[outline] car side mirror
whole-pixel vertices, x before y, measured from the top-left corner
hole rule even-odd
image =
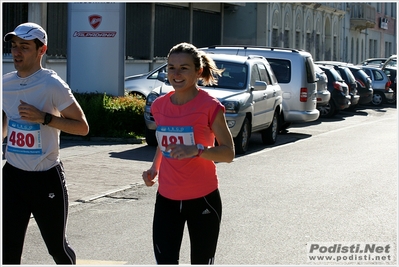
[[[255,84],[250,88],[254,91],[257,91],[266,90],[267,86],[267,83],[263,81],[255,81]]]
[[[167,73],[165,72],[159,72],[157,76],[157,79],[162,82],[166,82],[167,80]]]

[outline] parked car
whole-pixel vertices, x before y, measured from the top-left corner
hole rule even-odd
[[[358,66],[350,65],[348,65],[349,70],[350,69],[354,76],[358,85],[357,90],[360,97],[358,104],[367,104],[371,102],[372,100],[373,94],[372,81],[370,77],[365,73],[363,69]]]
[[[367,59],[359,63],[358,65],[363,66],[376,66],[381,67],[383,63],[388,59],[386,58],[371,58]]]
[[[393,99],[393,90],[390,88],[392,83],[384,71],[379,68],[375,67],[368,66],[364,66],[362,67],[365,73],[371,78],[372,82],[373,94],[372,101],[370,102],[372,105],[379,106],[384,103],[392,99]]]
[[[352,72],[348,67],[344,65],[345,63],[333,61],[318,61],[314,64],[321,65],[330,65],[334,67],[339,73],[341,77],[342,77],[349,88],[349,94],[351,97],[351,107],[354,107],[358,105],[360,98],[360,94],[359,96],[357,88],[358,86],[356,80]]]
[[[269,63],[264,57],[258,56],[240,56],[216,54],[210,54],[218,67],[224,71],[218,81],[218,84],[213,86],[203,86],[199,84],[200,88],[208,92],[219,100],[225,107],[225,114],[227,123],[234,139],[236,154],[244,154],[247,150],[250,137],[253,132],[260,132],[262,140],[264,144],[275,144],[278,132],[278,119],[281,115],[282,107],[282,90],[272,69]],[[146,140],[148,145],[157,145],[155,134],[156,127],[154,119],[151,113],[151,105],[156,98],[175,89],[167,83],[163,83],[162,85],[151,92],[147,97],[144,115],[146,126]]]
[[[317,97],[316,78],[312,55],[306,51],[287,48],[279,48],[255,46],[244,46],[239,45],[235,46],[212,46],[201,48],[204,51],[214,53],[225,54],[242,55],[246,56],[251,55],[259,55],[265,57],[270,64],[275,74],[283,92],[283,116],[281,116],[280,131],[284,131],[294,122],[308,122],[317,120],[319,116],[319,112],[317,108]]]
[[[342,62],[332,61],[323,61],[322,64],[331,64],[340,68],[349,68],[352,75],[349,74],[347,75],[344,73],[348,71],[339,69],[341,75],[348,84],[350,79],[352,84],[354,80],[348,76],[353,76],[357,85],[357,94],[359,95],[359,99],[357,102],[353,97],[353,92],[352,95],[352,106],[359,104],[369,104],[372,99],[373,91],[371,78],[366,74],[360,66],[356,66],[352,64]]]
[[[338,71],[331,65],[319,65],[320,69],[324,70],[327,76],[328,80],[328,89],[331,93],[331,97],[328,105],[319,107],[320,115],[322,117],[329,118],[335,116],[341,110],[348,108],[350,105],[351,96],[349,94],[349,90],[348,86],[340,75]]]
[[[331,95],[331,94],[328,90],[327,86],[328,80],[327,75],[326,75],[324,70],[320,69],[318,65],[314,65],[317,81],[317,107],[328,105]]]
[[[381,68],[387,75],[390,79],[392,83],[391,86],[392,91],[393,89],[394,95],[392,101],[387,101],[392,103],[396,102],[396,85],[397,61],[397,55],[391,55],[387,60],[382,66]]]
[[[139,96],[145,99],[150,92],[157,87],[159,87],[163,82],[158,79],[158,75],[166,72],[166,64],[162,64],[162,65],[147,73],[130,76],[126,77],[124,83],[125,93]]]

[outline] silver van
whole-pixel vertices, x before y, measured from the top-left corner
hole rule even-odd
[[[285,131],[293,122],[308,122],[317,120],[319,117],[319,112],[317,108],[317,81],[315,73],[313,59],[311,54],[305,51],[295,49],[252,46],[211,46],[199,48],[208,53],[242,55],[246,56],[253,55],[259,55],[265,57],[271,66],[277,78],[279,84],[283,92],[283,110],[280,123],[280,131]]]

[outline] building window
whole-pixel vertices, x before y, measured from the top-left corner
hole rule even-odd
[[[311,47],[310,45],[312,41],[311,38],[311,33],[308,32],[306,35],[306,51],[311,52]]]
[[[295,48],[299,49],[303,48],[301,46],[300,38],[301,40],[300,35],[301,37],[300,31],[296,31],[295,42]]]
[[[284,46],[285,48],[289,48],[290,47],[289,38],[290,31],[289,30],[285,30],[284,33]]]
[[[371,39],[369,41],[369,56],[370,58],[377,57],[378,57],[378,53],[377,51],[378,47],[378,43],[377,40]]]
[[[7,33],[13,30],[14,30],[14,28],[20,24],[28,21],[28,3],[3,3],[3,12],[2,16],[3,20],[3,33]],[[9,42],[3,42],[3,53],[6,54],[10,54],[11,52],[11,43]]]
[[[364,60],[364,41],[362,38],[361,43],[361,53],[360,51],[361,55],[360,60],[358,61]]]
[[[385,42],[385,57],[387,57],[387,58],[391,56],[392,54],[392,43],[390,42]]]
[[[322,60],[320,56],[320,50],[321,52],[320,44],[320,40],[321,38],[319,33],[316,34],[315,47],[316,61],[318,61]]]
[[[274,28],[272,32],[272,46],[274,47],[278,47],[280,46],[279,43],[278,29],[276,29]]]
[[[372,39],[369,39],[369,53],[368,58],[372,58],[373,57],[372,54],[373,49],[372,48],[373,43]]]
[[[333,38],[333,61],[338,61],[338,49],[337,38],[335,35]]]

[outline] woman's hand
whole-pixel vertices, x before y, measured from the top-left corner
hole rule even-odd
[[[152,168],[151,168],[148,170],[143,172],[142,177],[146,185],[147,186],[149,187],[154,185],[156,181],[154,181],[154,180],[158,173],[158,171]]]
[[[194,145],[189,146],[180,144],[171,144],[166,148],[166,152],[170,150],[170,155],[172,158],[179,159],[191,158],[197,155],[198,154],[198,150],[196,146]]]

